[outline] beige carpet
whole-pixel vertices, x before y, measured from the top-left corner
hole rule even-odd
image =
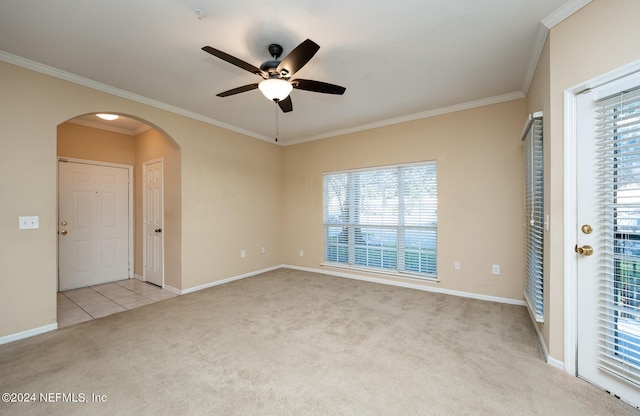
[[[157,303],[27,339],[0,346],[0,392],[76,394],[75,398],[91,401],[93,394],[106,395],[107,403],[63,403],[61,396],[53,403],[0,404],[1,415],[423,415],[636,415],[640,412],[592,386],[544,363],[529,317],[523,307],[473,300],[286,269],[279,270]]]

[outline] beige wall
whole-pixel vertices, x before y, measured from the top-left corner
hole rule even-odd
[[[281,147],[229,132],[229,136],[218,140],[216,136],[205,134],[188,148],[183,148],[182,174],[183,178],[183,198],[182,205],[183,227],[183,288],[192,288],[225,278],[255,271],[281,264],[279,240],[280,225],[277,219],[282,206],[282,191],[281,186],[282,164]],[[246,251],[246,258],[240,258],[241,249]],[[265,247],[266,253],[261,255],[260,248]]]
[[[56,100],[42,92],[47,90],[49,78],[4,64],[0,64],[0,88],[2,95],[0,104],[0,191],[0,336],[33,329],[54,323],[56,314],[56,239],[56,125],[70,117],[65,114],[55,114]],[[35,230],[19,230],[17,221],[20,215],[39,215],[40,228]]]
[[[181,245],[182,241],[181,210],[181,151],[161,133],[154,129],[149,129],[135,137],[135,164],[134,173],[135,195],[135,251],[134,271],[138,276],[143,276],[143,166],[145,162],[162,158],[163,164],[164,220],[163,230],[164,240],[164,283],[174,288],[182,288],[182,260]]]
[[[129,165],[133,166],[135,162],[135,140],[134,136],[89,127],[66,122],[61,124],[57,128],[57,152],[58,156],[64,157]]]
[[[438,269],[439,283],[421,283],[427,286],[517,300],[522,300],[524,259],[523,160],[520,137],[526,117],[526,101],[523,99],[395,125],[333,138],[285,147],[285,156],[283,228],[282,244],[284,264],[319,269],[323,259],[322,172],[431,160],[437,160],[438,176]],[[492,264],[500,264],[503,273],[499,276],[491,275]],[[461,271],[454,271],[454,261],[461,262]],[[304,250],[304,257],[299,256],[299,249]],[[403,281],[421,284],[418,280]]]
[[[277,265],[280,261],[278,214],[281,210],[281,185],[282,160],[280,147],[241,135],[201,122],[8,64],[0,62],[0,123],[2,130],[0,141],[0,189],[2,197],[0,223],[0,338],[54,324],[56,320],[57,263],[56,148],[57,125],[81,114],[100,112],[113,112],[140,118],[172,139],[182,150],[182,172],[178,179],[181,184],[181,201],[165,215],[181,216],[182,232],[176,230],[182,260],[178,288],[185,289]],[[34,230],[18,230],[18,218],[22,215],[38,215],[41,228]],[[247,258],[241,259],[239,253],[242,248],[247,249]],[[258,254],[261,246],[267,247],[267,254]]]

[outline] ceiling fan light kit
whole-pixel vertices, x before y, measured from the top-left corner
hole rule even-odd
[[[285,99],[289,95],[293,88],[292,84],[283,79],[279,78],[271,78],[261,81],[258,85],[258,87],[265,97],[269,99],[277,102]]]

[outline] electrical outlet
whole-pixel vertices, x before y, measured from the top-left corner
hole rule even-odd
[[[37,216],[20,216],[19,219],[19,229],[38,229],[39,227],[39,217]]]
[[[454,264],[454,269],[458,271],[461,269],[461,265],[459,261],[455,261]]]
[[[305,250],[301,249],[299,251],[299,256],[302,257],[304,256],[304,251]]]
[[[240,254],[241,258],[245,258],[246,256],[246,251],[243,249]]]
[[[501,272],[500,265],[495,264],[493,265],[492,266],[492,274],[495,275],[500,275]]]
[[[266,253],[266,249],[267,248],[263,247],[261,249],[261,254],[265,254]]]

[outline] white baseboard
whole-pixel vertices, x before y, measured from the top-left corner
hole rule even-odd
[[[175,294],[180,295],[182,294],[182,291],[179,289],[165,284],[163,288],[164,289],[170,292]]]
[[[58,323],[48,325],[44,326],[13,334],[2,337],[0,337],[0,345],[8,343],[22,339],[27,338],[44,333],[58,329]]]
[[[279,265],[220,280],[181,290],[167,285],[163,288],[180,295],[194,292],[208,288],[253,276],[282,268],[286,268],[335,276],[371,282],[421,290],[450,295],[500,303],[522,306],[526,306],[526,302],[514,299],[490,296],[446,289],[435,288],[407,282],[402,282],[363,276],[341,272],[331,271],[320,269],[303,267],[285,264]]]
[[[565,367],[564,362],[549,356],[547,359],[547,364],[551,365],[551,366],[563,371],[566,371]]]
[[[176,289],[178,294],[185,294],[194,292],[219,285],[242,279],[253,276],[270,271],[276,270],[283,267],[282,265],[278,265],[271,267],[267,268],[228,278],[212,282],[194,287],[182,290]]]
[[[358,275],[348,273],[312,268],[295,266],[291,265],[283,264],[282,267],[286,268],[317,273],[334,276],[383,284],[402,287],[443,294],[474,299],[521,306],[526,306],[526,302],[521,300],[506,298],[484,295],[473,293],[433,287],[416,284],[408,282],[395,281]]]

